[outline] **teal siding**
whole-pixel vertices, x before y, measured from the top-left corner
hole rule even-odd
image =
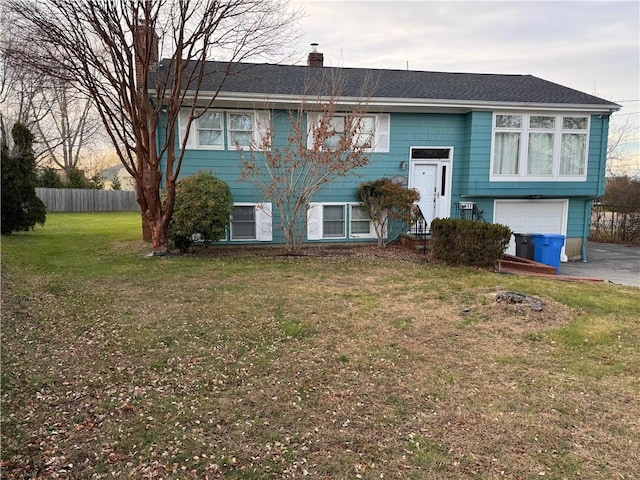
[[[420,146],[439,147],[454,147],[454,166],[458,149],[463,150],[465,136],[464,131],[465,115],[419,114],[391,114],[390,141],[390,151],[386,153],[373,153],[369,155],[369,164],[353,174],[325,186],[318,194],[314,200],[319,202],[330,201],[358,201],[356,190],[358,184],[383,177],[408,176],[408,170],[401,170],[399,165],[402,161],[409,163],[410,157],[410,147]]]
[[[590,205],[590,201],[586,201],[582,199],[569,198],[567,226],[567,237],[582,237],[584,229],[585,205]]]
[[[410,161],[410,147],[450,147],[454,148],[451,194],[451,214],[455,215],[454,204],[461,201],[475,201],[487,220],[493,218],[493,202],[495,198],[529,198],[537,196],[548,198],[569,198],[568,236],[583,236],[585,200],[602,193],[604,181],[604,153],[606,149],[608,119],[592,116],[589,142],[587,180],[583,182],[490,182],[492,127],[492,112],[478,111],[464,114],[444,114],[392,113],[390,117],[390,151],[386,153],[370,153],[368,165],[349,175],[324,186],[314,198],[313,202],[358,202],[357,186],[363,182],[385,177],[407,176],[410,170],[401,170],[400,163]],[[180,179],[202,171],[211,173],[230,185],[235,202],[265,202],[262,192],[249,182],[241,182],[241,163],[239,154],[233,148],[225,150],[190,150],[186,152],[180,175]],[[286,145],[289,128],[289,113],[281,110],[272,113],[274,132],[273,144],[280,146]],[[279,227],[279,217],[274,204],[273,211],[273,242],[278,243],[284,242]]]
[[[524,198],[538,196],[550,198],[585,197],[593,197],[601,194],[603,189],[608,119],[595,115],[591,115],[588,152],[587,177],[585,181],[573,181],[569,182],[557,181],[542,182],[512,181],[504,182],[490,181],[491,155],[491,132],[492,112],[474,112],[469,115],[471,119],[468,127],[469,135],[469,169],[461,177],[463,183],[462,194],[468,197]]]

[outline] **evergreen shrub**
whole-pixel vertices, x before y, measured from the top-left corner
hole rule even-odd
[[[230,188],[225,182],[207,173],[199,173],[176,182],[176,198],[174,210],[168,231],[170,241],[183,252],[188,251],[194,241],[200,241],[205,245],[225,237],[226,229],[233,211],[233,202]]]
[[[493,267],[501,257],[509,243],[512,233],[509,227],[498,224],[485,223],[464,219],[434,219],[431,224],[431,241],[432,255],[434,259],[453,265],[463,265],[485,267]]]

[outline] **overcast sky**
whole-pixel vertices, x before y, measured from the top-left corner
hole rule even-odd
[[[382,68],[422,70],[457,72],[530,74],[619,103],[624,107],[617,115],[619,121],[630,117],[636,121],[634,132],[638,132],[638,109],[640,93],[640,2],[611,0],[602,2],[590,1],[376,1],[292,0],[292,6],[301,6],[307,14],[300,23],[303,34],[300,43],[298,63],[305,64],[310,42],[316,42],[327,66]],[[640,165],[640,145],[637,140],[630,146]]]

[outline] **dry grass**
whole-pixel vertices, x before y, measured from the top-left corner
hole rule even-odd
[[[640,468],[639,310],[626,300],[638,290],[604,285],[567,285],[546,280],[528,280],[477,271],[439,267],[406,260],[395,250],[384,259],[368,250],[316,250],[306,257],[282,257],[275,251],[228,250],[203,256],[140,260],[141,243],[119,241],[118,249],[139,270],[120,267],[107,274],[33,273],[3,257],[2,478],[238,478],[245,479],[314,478],[513,479],[634,478]],[[494,302],[496,292],[512,288],[542,297],[547,302],[543,312]],[[604,294],[621,308],[602,312],[563,303],[559,290],[575,290],[571,298]]]

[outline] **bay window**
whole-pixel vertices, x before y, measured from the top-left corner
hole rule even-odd
[[[589,117],[585,116],[554,115],[548,114],[495,114],[493,128],[492,162],[491,179],[495,181],[521,179],[534,180],[583,180],[586,173]]]

